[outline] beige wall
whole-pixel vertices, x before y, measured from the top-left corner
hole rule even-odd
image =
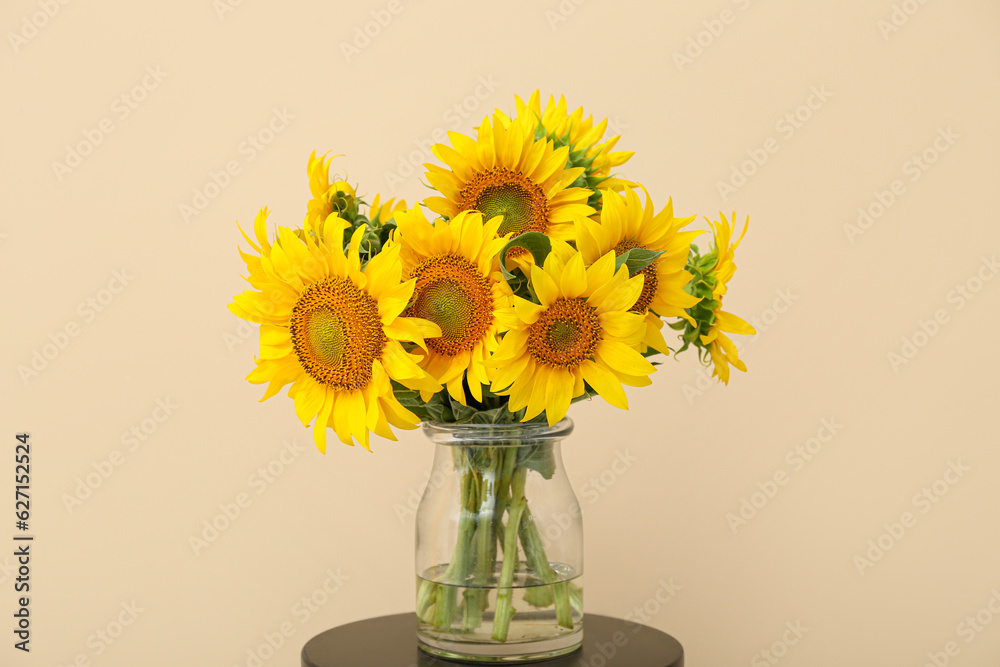
[[[571,411],[579,427],[565,455],[587,517],[587,610],[617,616],[646,605],[650,623],[682,639],[692,667],[769,664],[759,653],[777,643],[782,666],[921,665],[952,640],[960,651],[950,665],[988,667],[1000,657],[1000,616],[976,632],[968,624],[1000,588],[1000,456],[996,433],[1000,227],[996,219],[1000,7],[992,0],[781,2],[754,0],[671,3],[590,1],[473,3],[397,0],[354,3],[245,1],[224,12],[220,0],[151,3],[49,0],[51,19],[35,0],[6,0],[0,10],[3,103],[2,344],[3,438],[30,430],[33,448],[33,654],[0,647],[3,665],[69,665],[80,655],[96,666],[238,665],[283,623],[295,632],[267,665],[292,665],[307,638],[338,623],[412,608],[412,516],[405,508],[429,469],[431,448],[418,432],[367,451],[337,446],[319,456],[285,396],[257,405],[260,389],[244,382],[257,342],[225,306],[242,287],[236,221],[249,222],[264,203],[284,225],[301,223],[307,195],[304,167],[310,150],[335,150],[361,192],[421,196],[419,177],[401,169],[420,143],[445,129],[471,130],[452,108],[467,103],[478,116],[538,87],[612,120],[635,155],[626,172],[683,214],[738,210],[752,219],[726,306],[764,324],[743,351],[750,369],[725,388],[708,385],[692,354],[661,366],[651,389],[633,391],[628,415],[600,403]],[[196,554],[189,541],[242,493],[251,501],[229,528]],[[9,643],[13,596],[10,557],[0,557],[0,628]],[[120,463],[83,502],[68,508],[65,499],[112,455]],[[134,602],[142,611],[109,647],[98,636]],[[373,14],[392,17],[366,47],[344,52]],[[322,588],[331,570],[340,588],[313,612],[295,605]],[[88,136],[102,140],[77,166],[53,167]],[[731,193],[719,188],[748,157],[767,155]],[[742,525],[730,526],[744,499],[764,505]],[[809,628],[793,647],[780,646],[788,622]],[[879,539],[890,551],[869,567],[857,563]],[[52,356],[37,375],[21,377],[36,351]],[[213,196],[196,216],[181,214],[206,187]],[[879,198],[892,203],[862,229],[858,207],[879,211]],[[238,173],[220,190],[209,183],[229,163]],[[626,451],[637,460],[619,475],[607,471]],[[245,141],[270,126],[272,142],[257,149]],[[255,472],[270,465],[281,474],[267,482]],[[787,483],[757,496],[776,474]],[[793,452],[822,444],[808,462]],[[13,456],[5,455],[1,476],[9,481]],[[937,482],[935,502],[918,496]]]

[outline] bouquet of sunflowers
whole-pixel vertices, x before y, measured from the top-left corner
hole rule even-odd
[[[565,100],[550,98],[543,109],[537,91],[508,115],[498,110],[482,120],[473,136],[449,132],[450,144],[432,147],[443,165],[427,164],[426,182],[438,193],[414,207],[375,195],[369,204],[345,179],[329,177],[330,158],[310,156],[307,169],[312,196],[302,228],[279,227],[272,237],[268,232],[266,207],[255,218],[253,238],[243,233],[254,254],[242,253],[252,289],[235,296],[230,311],[260,326],[260,353],[248,381],[268,385],[262,401],[288,385],[298,419],[312,427],[317,448],[325,452],[328,428],[344,443],[370,447],[370,433],[394,440],[392,428],[413,429],[423,422],[503,424],[562,420],[573,402],[598,396],[620,409],[629,407],[623,386],[647,386],[657,365],[649,358],[672,353],[663,325],[675,331],[674,353],[694,346],[722,382],[728,382],[731,366],[746,371],[727,333],[754,334],[752,326],[721,308],[742,234],[733,242],[735,217],[709,221],[714,240],[705,254],[693,242],[702,231],[686,229],[695,217],[675,218],[671,199],[658,212],[645,188],[611,173],[629,160],[633,153],[613,150],[619,137],[604,138],[607,120],[596,124],[580,109],[568,114]],[[486,546],[460,539],[453,562],[484,563],[492,573],[500,546],[533,534],[509,515],[507,525],[497,523]],[[493,503],[516,497],[521,462],[488,456],[501,483],[490,485]],[[453,608],[432,585],[418,595],[418,613],[446,628],[454,621]],[[571,623],[572,590],[556,590],[555,601],[561,624]],[[511,612],[497,611],[492,636],[502,642]],[[467,452],[466,471],[472,480],[486,475]],[[524,543],[523,550],[537,555],[541,545]]]
[[[695,345],[714,366],[713,374],[728,383],[730,365],[746,371],[727,333],[754,334],[751,325],[722,309],[722,300],[735,269],[734,253],[743,236],[732,242],[734,218],[711,222],[714,239],[712,250],[702,255],[692,241],[702,232],[684,230],[695,217],[675,218],[671,200],[658,213],[644,187],[611,175],[612,168],[624,164],[633,153],[612,150],[619,137],[603,140],[607,121],[596,124],[579,109],[568,115],[564,98],[541,109],[537,90],[525,104],[519,97],[513,118],[499,111],[481,121],[475,137],[449,132],[452,146],[436,145],[432,151],[446,166],[426,165],[429,184],[440,193],[414,208],[375,196],[369,206],[345,180],[329,180],[329,159],[311,156],[307,167],[312,197],[302,229],[278,227],[275,239],[268,240],[266,207],[256,216],[253,239],[243,234],[255,254],[242,253],[253,289],[236,296],[229,307],[237,316],[260,325],[260,354],[248,381],[268,385],[263,401],[287,385],[299,419],[312,426],[317,447],[325,452],[328,427],[345,443],[369,447],[370,432],[395,441],[391,426],[412,430],[422,421],[502,423],[546,419],[551,425],[563,418],[572,402],[598,395],[616,407],[628,409],[623,385],[646,386],[655,367],[647,358],[671,353],[662,331],[665,324],[680,332],[678,352]]]

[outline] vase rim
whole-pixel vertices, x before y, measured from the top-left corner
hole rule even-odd
[[[453,423],[433,421],[423,422],[424,434],[436,444],[470,446],[515,446],[528,441],[535,443],[541,441],[560,440],[570,434],[574,428],[573,421],[567,417],[550,427],[547,423],[507,423],[503,424],[463,423]]]

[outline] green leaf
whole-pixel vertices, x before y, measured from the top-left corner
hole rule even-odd
[[[521,449],[519,453],[518,465],[526,467],[535,470],[541,474],[544,479],[551,479],[554,474],[556,467],[552,444],[550,443],[544,443]]]
[[[390,235],[393,230],[396,229],[396,223],[391,221],[386,224],[382,225],[379,229],[379,242],[383,245],[387,242]]]
[[[505,279],[509,281],[517,281],[517,277],[506,269],[505,262],[508,251],[516,247],[523,248],[531,252],[537,266],[542,266],[545,259],[551,251],[551,241],[544,233],[536,231],[529,231],[512,238],[502,249],[499,256],[500,267]]]
[[[450,423],[454,421],[454,416],[451,410],[449,401],[445,397],[447,391],[443,391],[433,395],[426,404],[425,408],[430,420],[441,422]]]
[[[422,421],[428,421],[431,419],[425,403],[420,397],[419,392],[407,389],[397,383],[393,382],[393,387],[395,396],[402,406],[408,409],[412,412]]]
[[[615,273],[624,265],[627,266],[630,276],[634,276],[640,272],[661,256],[664,251],[655,251],[643,248],[632,248],[616,258]]]
[[[454,420],[455,423],[464,423],[470,420],[478,411],[476,408],[464,405],[449,395],[447,397]]]
[[[506,407],[501,407],[490,410],[476,412],[468,422],[478,424],[497,424],[510,423],[513,416]]]
[[[423,401],[418,391],[407,388],[397,382],[392,382],[394,394],[399,402],[423,421],[436,421],[446,423],[507,424],[519,423],[525,413],[525,408],[513,413],[508,410],[509,403],[506,396],[499,396],[490,391],[488,387],[483,388],[483,400],[495,407],[485,408],[484,404],[469,400],[475,405],[464,405],[450,396],[446,390],[436,393],[427,402]],[[531,422],[544,421],[543,413]]]
[[[536,608],[545,608],[553,605],[555,601],[554,593],[551,586],[532,586],[527,589],[523,596],[524,601]]]

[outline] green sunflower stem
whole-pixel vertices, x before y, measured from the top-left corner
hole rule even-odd
[[[492,636],[495,641],[503,642],[507,640],[510,623],[515,611],[513,607],[513,589],[515,570],[520,563],[518,548],[518,531],[527,503],[524,493],[527,472],[527,468],[521,467],[515,470],[512,477],[510,506],[508,510],[508,520],[504,533],[504,556],[498,586],[498,594]]]
[[[471,547],[477,521],[477,491],[476,476],[465,452],[458,451],[455,456],[464,459],[461,463],[464,470],[461,492],[461,514],[459,520],[458,537],[454,554],[444,576],[445,583],[450,585],[438,586],[436,590],[434,624],[437,629],[445,631],[449,630],[457,614],[457,587],[464,584],[468,573]]]
[[[467,630],[478,628],[482,623],[482,616],[489,603],[488,584],[495,570],[496,554],[496,541],[494,521],[498,503],[498,480],[504,467],[504,455],[503,448],[491,448],[485,451],[490,463],[483,471],[479,488],[480,502],[477,511],[477,526],[474,538],[475,564],[472,586],[464,591],[465,607],[462,627]]]
[[[538,606],[548,606],[550,594],[555,605],[558,625],[572,629],[574,624],[571,605],[569,583],[560,580],[559,576],[552,568],[545,553],[543,541],[526,502],[519,532],[527,563],[547,586],[538,588],[534,598]]]
[[[494,525],[494,532],[497,542],[502,545],[505,528],[503,520],[503,516],[507,509],[511,499],[511,483],[517,461],[517,452],[515,447],[502,447],[503,462],[500,479],[497,489],[497,502]]]
[[[570,582],[563,581],[548,560],[542,536],[531,512],[525,493],[526,480],[531,468],[519,462],[519,442],[513,441],[497,447],[479,448],[475,447],[455,448],[455,465],[462,471],[461,502],[457,542],[442,582],[422,582],[417,596],[417,613],[424,621],[433,623],[438,630],[449,631],[458,626],[463,631],[475,630],[483,624],[483,618],[489,606],[491,589],[496,588],[497,593],[491,637],[498,642],[507,642],[514,614],[515,581],[522,566],[535,574],[543,585],[533,587],[525,592],[525,602],[540,609],[554,605],[558,624],[566,628],[574,628],[574,609],[579,613],[582,603],[582,591]],[[461,602],[456,594],[459,589],[463,590]]]
[[[426,580],[421,580],[417,597],[417,614],[419,618],[425,622],[430,623],[434,622],[434,615],[430,613],[434,608],[437,597],[437,590],[441,587],[437,583]]]

